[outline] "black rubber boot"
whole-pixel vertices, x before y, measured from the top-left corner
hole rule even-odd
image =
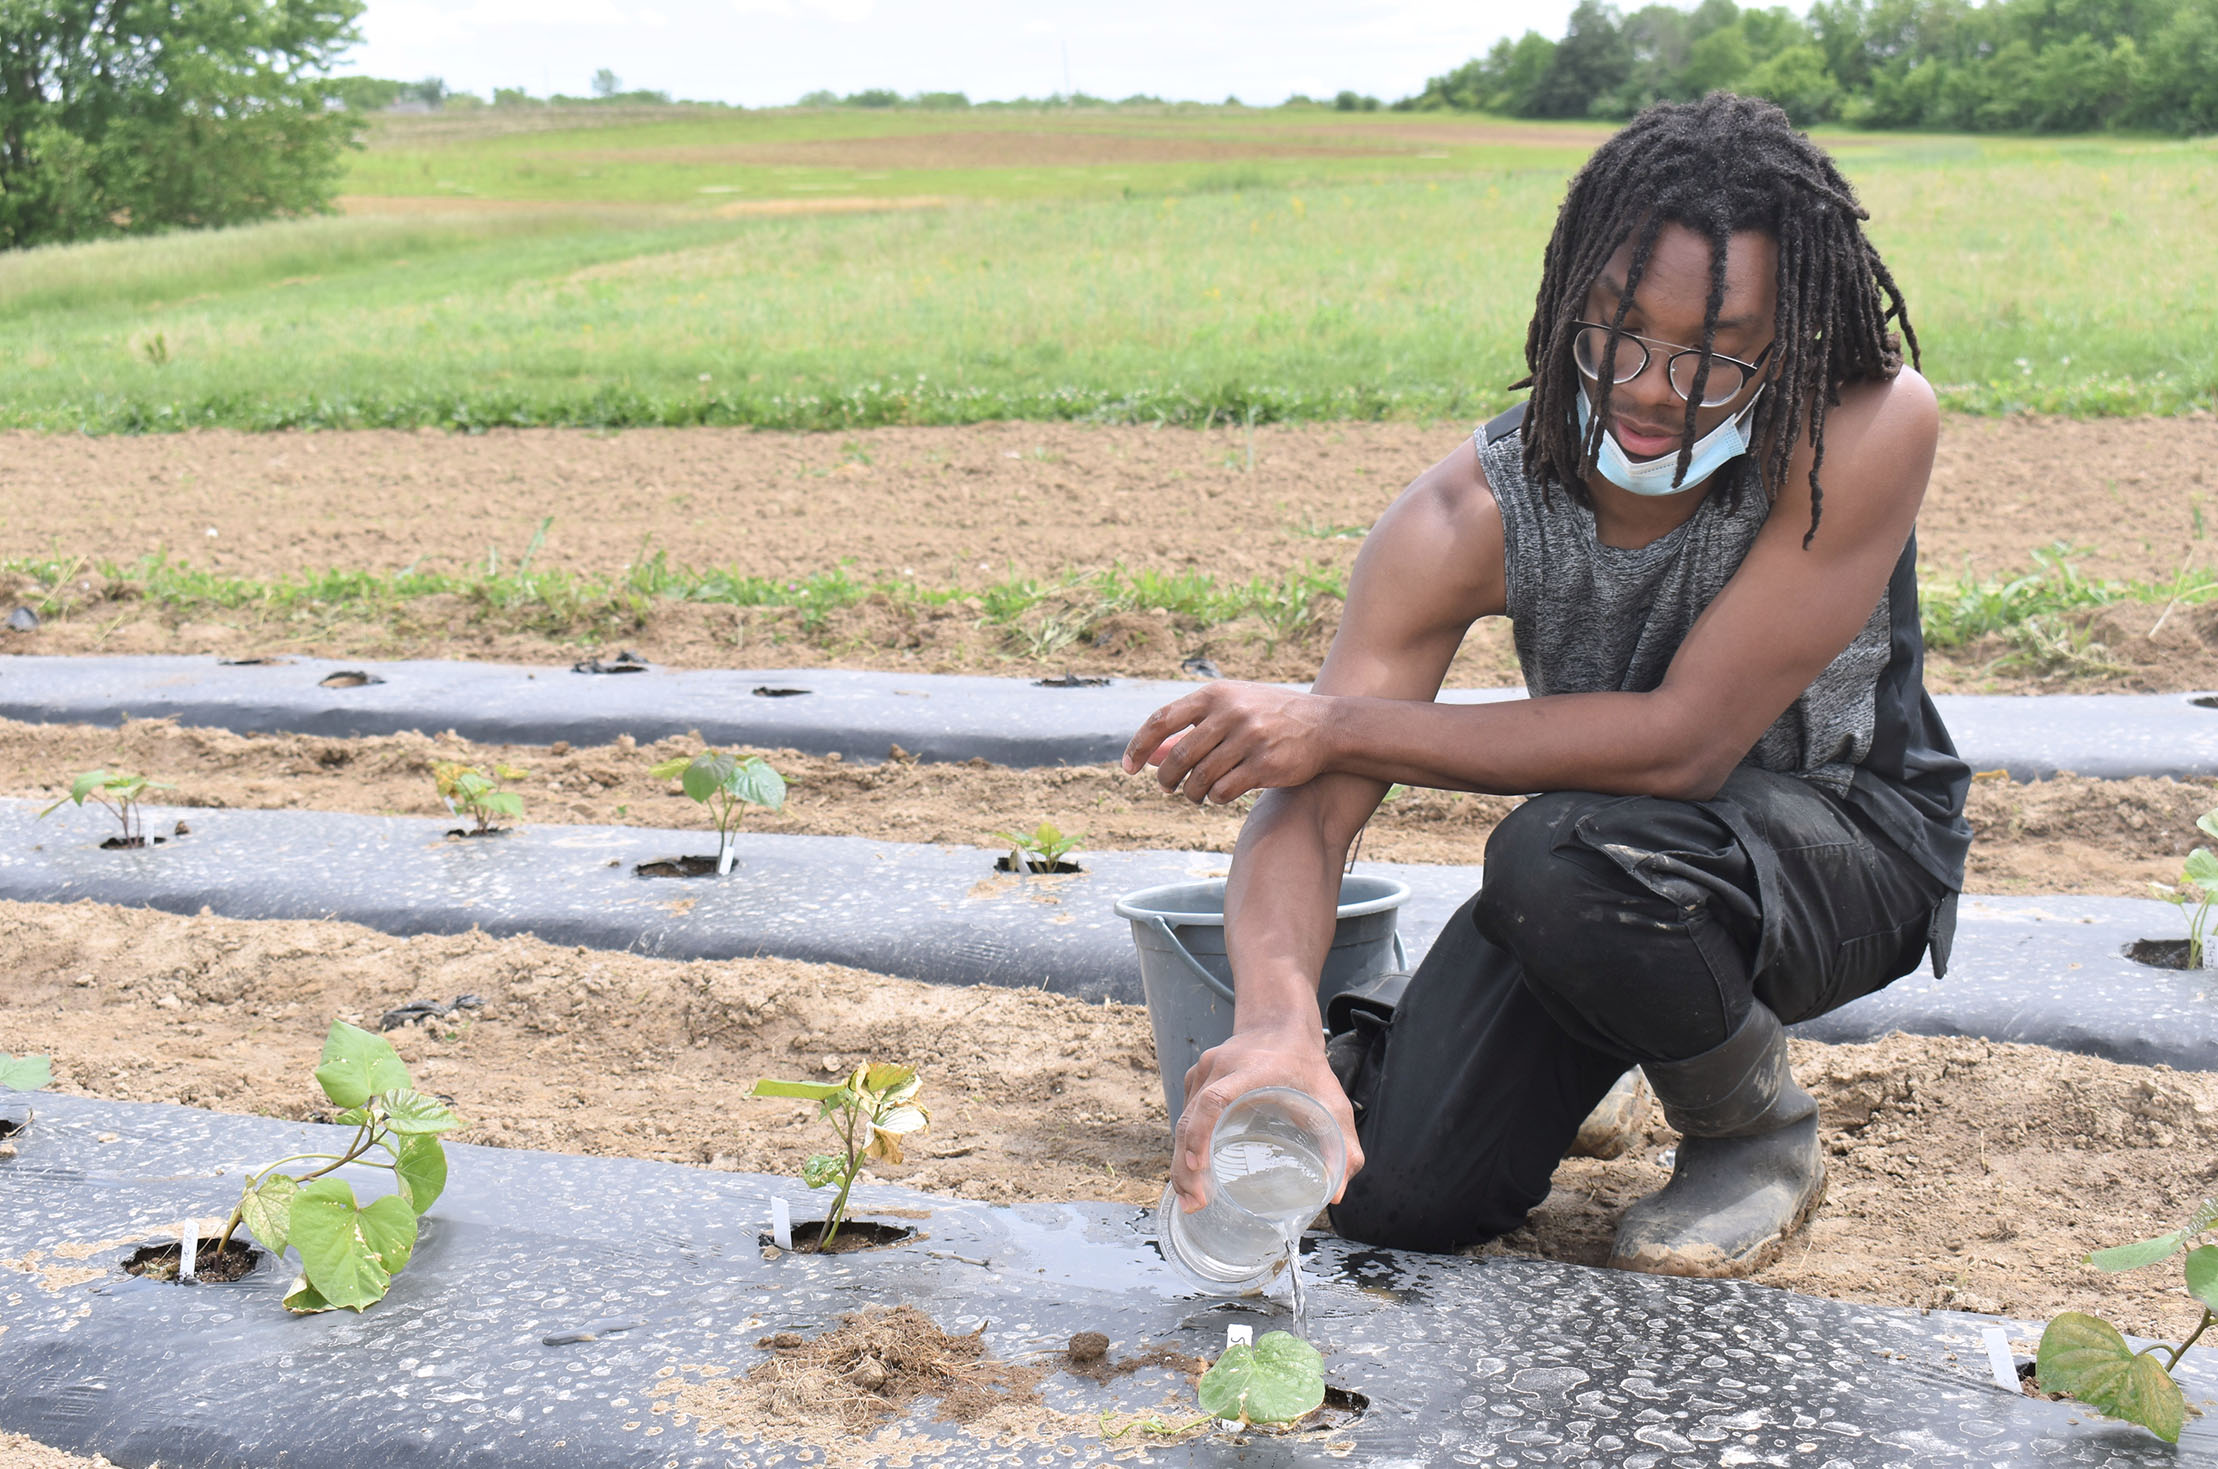
[[[1727,1277],[1747,1275],[1771,1261],[1824,1197],[1824,1170],[1815,1100],[1792,1079],[1783,1028],[1771,1010],[1758,1001],[1740,1028],[1719,1047],[1691,1059],[1643,1066],[1670,1123],[1681,1132],[1672,1177],[1662,1190],[1629,1206],[1621,1220],[1609,1263],[1616,1268],[1676,1276]]]

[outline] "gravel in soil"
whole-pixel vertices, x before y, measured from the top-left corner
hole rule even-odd
[[[900,1165],[876,1165],[871,1178],[993,1202],[1096,1199],[1152,1205],[1164,1179],[1169,1138],[1144,1010],[1023,990],[941,988],[831,967],[762,959],[686,963],[474,935],[398,939],[335,922],[225,920],[92,905],[0,904],[0,965],[11,977],[0,1011],[10,1049],[52,1054],[60,1090],[304,1119],[325,1111],[310,1075],[331,1018],[367,1025],[410,1000],[475,992],[484,1006],[389,1033],[420,1084],[457,1099],[466,1141],[793,1175],[824,1138],[810,1109],[773,1102],[732,1104],[734,1077],[835,1075],[868,1056],[918,1064],[935,1121]],[[2079,1263],[2089,1250],[2162,1232],[2218,1188],[2218,1078],[1973,1039],[1894,1037],[1856,1046],[1793,1043],[1797,1074],[1819,1099],[1831,1187],[1814,1224],[1758,1280],[1839,1299],[2044,1317],[2062,1309],[2097,1310],[2127,1330],[2163,1336],[2192,1324],[2187,1299],[2161,1269],[2106,1276]],[[1662,1183],[1669,1130],[1651,1113],[1643,1143],[1615,1161],[1566,1160],[1533,1222],[1499,1248],[1588,1263],[1601,1260],[1615,1210]]]
[[[701,748],[687,738],[593,747],[485,745],[441,733],[343,739],[293,735],[246,736],[159,720],[129,720],[119,729],[0,721],[0,795],[50,802],[65,795],[73,773],[98,767],[127,769],[173,783],[160,802],[191,807],[284,808],[445,817],[430,772],[441,761],[518,768],[526,821],[699,829],[703,854],[715,850],[707,815],[673,783],[648,776],[650,765]],[[1248,803],[1200,808],[1110,764],[1044,768],[892,760],[866,765],[782,750],[760,750],[789,781],[788,802],[779,814],[748,810],[744,831],[993,846],[996,832],[1032,830],[1043,818],[1082,838],[1079,862],[1086,848],[1230,851]],[[2072,775],[2025,783],[1985,775],[1974,781],[1969,811],[1976,832],[1967,881],[1971,892],[2148,895],[2148,883],[2176,878],[2182,858],[2205,839],[2194,819],[2218,805],[2218,779],[2101,781]],[[1384,804],[1362,840],[1368,860],[1460,864],[1480,862],[1491,828],[1518,803],[1512,798],[1412,789]]]
[[[138,437],[0,435],[0,525],[38,528],[9,549],[124,562],[162,551],[225,575],[265,578],[325,568],[461,570],[516,563],[547,515],[555,517],[533,565],[610,576],[659,549],[677,563],[794,580],[843,566],[855,580],[954,589],[1112,568],[1209,574],[1224,584],[1351,564],[1363,529],[1416,472],[1459,446],[1462,425],[1357,423],[1258,427],[1251,471],[1244,431],[1005,423],[812,435],[723,430],[510,430],[473,436],[387,431],[261,435],[216,432]],[[426,598],[360,623],[324,610],[284,618],[247,608],[177,617],[105,586],[94,569],[73,594],[85,599],[33,632],[0,632],[0,652],[313,652],[337,656],[454,656],[544,662],[616,639],[669,666],[811,666],[1177,677],[1183,659],[1208,655],[1231,677],[1300,679],[1313,673],[1337,620],[1337,602],[1316,599],[1316,625],[1293,636],[1253,618],[1210,627],[1165,613],[1099,613],[1082,594],[1041,606],[1008,629],[983,623],[980,606],[871,598],[808,623],[797,609],[658,603],[647,614],[508,612],[457,596]],[[2026,571],[2034,551],[2065,543],[2087,576],[2168,582],[2199,547],[2218,418],[2121,420],[1948,419],[1919,532],[1928,575],[2002,578]],[[1932,656],[1928,676],[1937,690],[2218,688],[2218,608],[2130,604]],[[1449,677],[1464,686],[1517,682],[1507,629],[1493,622],[1473,632]],[[26,582],[14,593],[38,606],[45,596]]]

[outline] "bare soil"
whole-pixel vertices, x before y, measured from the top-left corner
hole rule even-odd
[[[433,786],[432,766],[449,761],[525,771],[514,783],[530,823],[699,828],[704,852],[714,848],[706,813],[672,782],[650,777],[650,766],[701,748],[688,738],[583,748],[477,744],[447,733],[347,739],[294,735],[246,736],[159,720],[131,720],[118,729],[0,722],[0,795],[50,802],[65,795],[71,775],[92,768],[126,769],[172,783],[155,800],[184,807],[297,809],[435,817],[448,815]],[[1150,776],[1127,776],[1116,764],[1031,768],[889,760],[872,766],[764,748],[790,786],[781,812],[748,811],[743,830],[993,847],[999,831],[1030,831],[1043,819],[1082,839],[1080,851],[1146,849],[1230,851],[1249,803],[1204,807],[1165,794]],[[1980,893],[2078,893],[2147,897],[2147,883],[2175,878],[2185,854],[2201,842],[2196,816],[2218,807],[2218,780],[2057,778],[2025,783],[1992,774],[1975,779],[1968,811],[1976,832],[1966,886]],[[1412,789],[1383,805],[1362,841],[1367,860],[1478,864],[1493,826],[1518,803],[1512,798]]]
[[[676,563],[795,580],[844,565],[854,579],[973,591],[1012,576],[1043,580],[1113,567],[1202,572],[1235,584],[1311,566],[1344,570],[1368,524],[1414,474],[1458,446],[1463,426],[1402,422],[1258,427],[1251,472],[1245,431],[1010,423],[804,435],[728,430],[381,432],[256,435],[216,432],[134,438],[0,434],[0,554],[88,558],[65,598],[25,582],[9,590],[49,616],[37,632],[0,634],[0,652],[314,652],[342,656],[455,656],[544,662],[617,639],[670,666],[811,666],[1178,677],[1183,659],[1206,654],[1233,677],[1300,678],[1313,673],[1339,617],[1336,601],[1319,599],[1316,626],[1290,638],[1256,621],[1207,628],[1167,613],[1095,616],[1081,593],[1006,630],[987,626],[975,601],[928,607],[879,597],[806,626],[797,610],[662,604],[642,618],[529,619],[442,597],[367,622],[243,609],[181,619],[110,593],[97,566],[163,552],[226,575],[267,578],[321,568],[450,570],[515,564],[545,517],[554,517],[535,565],[611,575],[660,550]],[[1949,419],[1919,533],[1929,575],[2001,577],[2029,570],[2033,552],[2063,543],[2085,575],[2161,582],[2208,562],[2200,524],[2211,510],[2218,418],[2102,420]],[[2044,647],[1998,641],[1932,655],[1929,682],[1938,690],[2218,688],[2218,605],[2166,607],[2162,600],[2072,618]],[[1450,677],[1468,687],[1518,682],[1506,627],[1475,629]]]
[[[812,1108],[773,1101],[732,1103],[735,1077],[832,1075],[869,1056],[917,1063],[934,1120],[900,1165],[875,1165],[873,1178],[991,1202],[1098,1199],[1152,1205],[1166,1175],[1168,1132],[1144,1009],[1013,989],[935,987],[832,967],[762,959],[684,963],[476,935],[398,939],[341,923],[188,917],[90,904],[0,906],[0,1035],[9,1050],[51,1053],[60,1091],[305,1119],[326,1109],[310,1075],[331,1018],[367,1025],[410,1000],[477,992],[484,1009],[412,1023],[390,1034],[421,1084],[457,1099],[465,1141],[788,1174],[824,1142]],[[2178,1332],[2186,1300],[2160,1270],[2105,1277],[2078,1264],[2089,1249],[2161,1232],[2217,1188],[2218,1076],[2132,1067],[2026,1046],[1900,1036],[1856,1047],[1794,1043],[1797,1073],[1821,1100],[1831,1179],[1828,1199],[1808,1234],[1758,1279],[1839,1299],[2044,1316],[2064,1308],[2101,1311],[2129,1331]],[[1614,1209],[1662,1183],[1669,1132],[1652,1113],[1645,1143],[1616,1161],[1567,1160],[1548,1204],[1504,1248],[1575,1261],[1599,1262]]]

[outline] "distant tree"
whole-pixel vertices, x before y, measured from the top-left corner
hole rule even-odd
[[[1607,101],[1629,80],[1633,67],[1632,47],[1618,21],[1617,12],[1602,0],[1580,0],[1568,23],[1565,36],[1557,44],[1532,105],[1534,115],[1554,117],[1584,116],[1607,109]]]
[[[439,109],[451,95],[442,77],[427,77],[417,82],[403,85],[401,89],[402,99],[418,101],[431,108]]]
[[[1336,94],[1333,104],[1336,111],[1376,111],[1380,105],[1379,99],[1374,96],[1367,96],[1345,88]]]
[[[971,103],[966,93],[959,91],[919,92],[909,99],[909,104],[920,108],[937,110],[970,108]]]
[[[337,184],[339,156],[362,124],[325,73],[354,41],[361,0],[172,0],[149,6],[126,0],[0,0],[0,248],[188,226],[214,226],[327,209]]]
[[[392,106],[413,85],[395,80],[360,76],[333,77],[327,84],[330,95],[346,107],[357,112],[373,112]]]
[[[530,95],[525,89],[496,87],[493,92],[492,103],[497,108],[509,108],[545,105]]]
[[[897,92],[886,88],[872,88],[849,94],[844,100],[844,105],[863,108],[890,108],[899,105],[901,99]]]
[[[621,90],[621,81],[611,68],[603,67],[596,70],[591,80],[591,91],[596,98],[606,99],[614,97]]]
[[[829,107],[839,105],[840,100],[837,94],[827,89],[816,89],[804,94],[795,105],[803,107]]]

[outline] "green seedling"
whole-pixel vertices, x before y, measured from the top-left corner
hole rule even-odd
[[[1252,1343],[1232,1343],[1201,1378],[1197,1387],[1199,1406],[1212,1418],[1239,1423],[1269,1425],[1292,1423],[1323,1404],[1325,1388],[1322,1355],[1304,1339],[1284,1331],[1271,1331]]]
[[[115,844],[122,846],[144,845],[144,829],[138,806],[148,790],[172,788],[168,783],[153,781],[142,775],[97,769],[74,776],[69,793],[37,814],[42,819],[67,802],[82,807],[88,799],[107,808],[121,822],[122,834]]]
[[[12,1056],[0,1051],[0,1090],[34,1091],[44,1089],[51,1080],[51,1065],[49,1057],[41,1055]]]
[[[1021,874],[1028,872],[1052,873],[1084,839],[1084,833],[1066,835],[1050,821],[1043,820],[1030,833],[994,832],[992,836],[1010,846],[1008,859],[1011,869]]]
[[[801,1170],[803,1185],[813,1190],[837,1184],[839,1189],[818,1236],[817,1250],[829,1249],[846,1217],[847,1203],[855,1179],[868,1159],[902,1163],[900,1138],[926,1128],[930,1114],[915,1100],[922,1083],[914,1068],[896,1064],[865,1062],[838,1083],[761,1079],[755,1084],[752,1095],[818,1102],[820,1118],[832,1121],[841,1151],[810,1156]]]
[[[448,1168],[439,1135],[460,1126],[460,1120],[445,1104],[414,1089],[408,1071],[389,1042],[357,1027],[334,1021],[314,1077],[339,1112],[335,1120],[357,1130],[341,1153],[296,1153],[252,1173],[216,1244],[219,1256],[241,1223],[276,1257],[291,1248],[300,1256],[302,1272],[283,1301],[287,1308],[302,1314],[344,1307],[358,1312],[383,1297],[414,1251],[421,1217],[444,1189]],[[395,1193],[359,1205],[350,1184],[328,1175],[349,1164],[391,1171]],[[286,1165],[305,1161],[322,1165],[296,1175],[277,1171]]]
[[[2205,944],[2214,908],[2218,906],[2218,856],[2208,848],[2195,847],[2185,860],[2179,880],[2172,884],[2152,883],[2151,887],[2157,896],[2181,908],[2189,928],[2187,969],[2202,968]],[[2196,826],[2206,834],[2218,840],[2218,809],[2198,816]]]
[[[694,757],[677,757],[652,766],[650,774],[658,779],[678,779],[686,796],[709,808],[715,820],[719,837],[717,874],[728,875],[736,858],[735,844],[744,807],[754,805],[775,813],[783,807],[787,787],[783,777],[759,756],[739,756],[707,748]]]
[[[523,812],[521,798],[513,792],[499,789],[496,780],[515,780],[523,778],[528,772],[513,766],[495,765],[491,775],[475,767],[456,762],[442,762],[434,766],[433,774],[438,793],[454,815],[469,817],[474,823],[472,835],[481,835],[491,831],[494,818],[521,819]]]
[[[2044,1391],[2064,1393],[2109,1417],[2139,1424],[2167,1442],[2177,1443],[2186,1411],[2181,1391],[2171,1374],[2183,1356],[2218,1318],[2218,1244],[2197,1243],[2218,1224],[2218,1202],[2205,1200],[2183,1228],[2140,1242],[2093,1252],[2085,1262],[2109,1273],[2158,1265],[2184,1253],[2183,1272],[2186,1291],[2202,1309],[2201,1320],[2177,1347],[2160,1343],[2137,1353],[2114,1326],[2099,1317],[2077,1312],[2062,1312],[2046,1326],[2038,1350],[2035,1376]]]

